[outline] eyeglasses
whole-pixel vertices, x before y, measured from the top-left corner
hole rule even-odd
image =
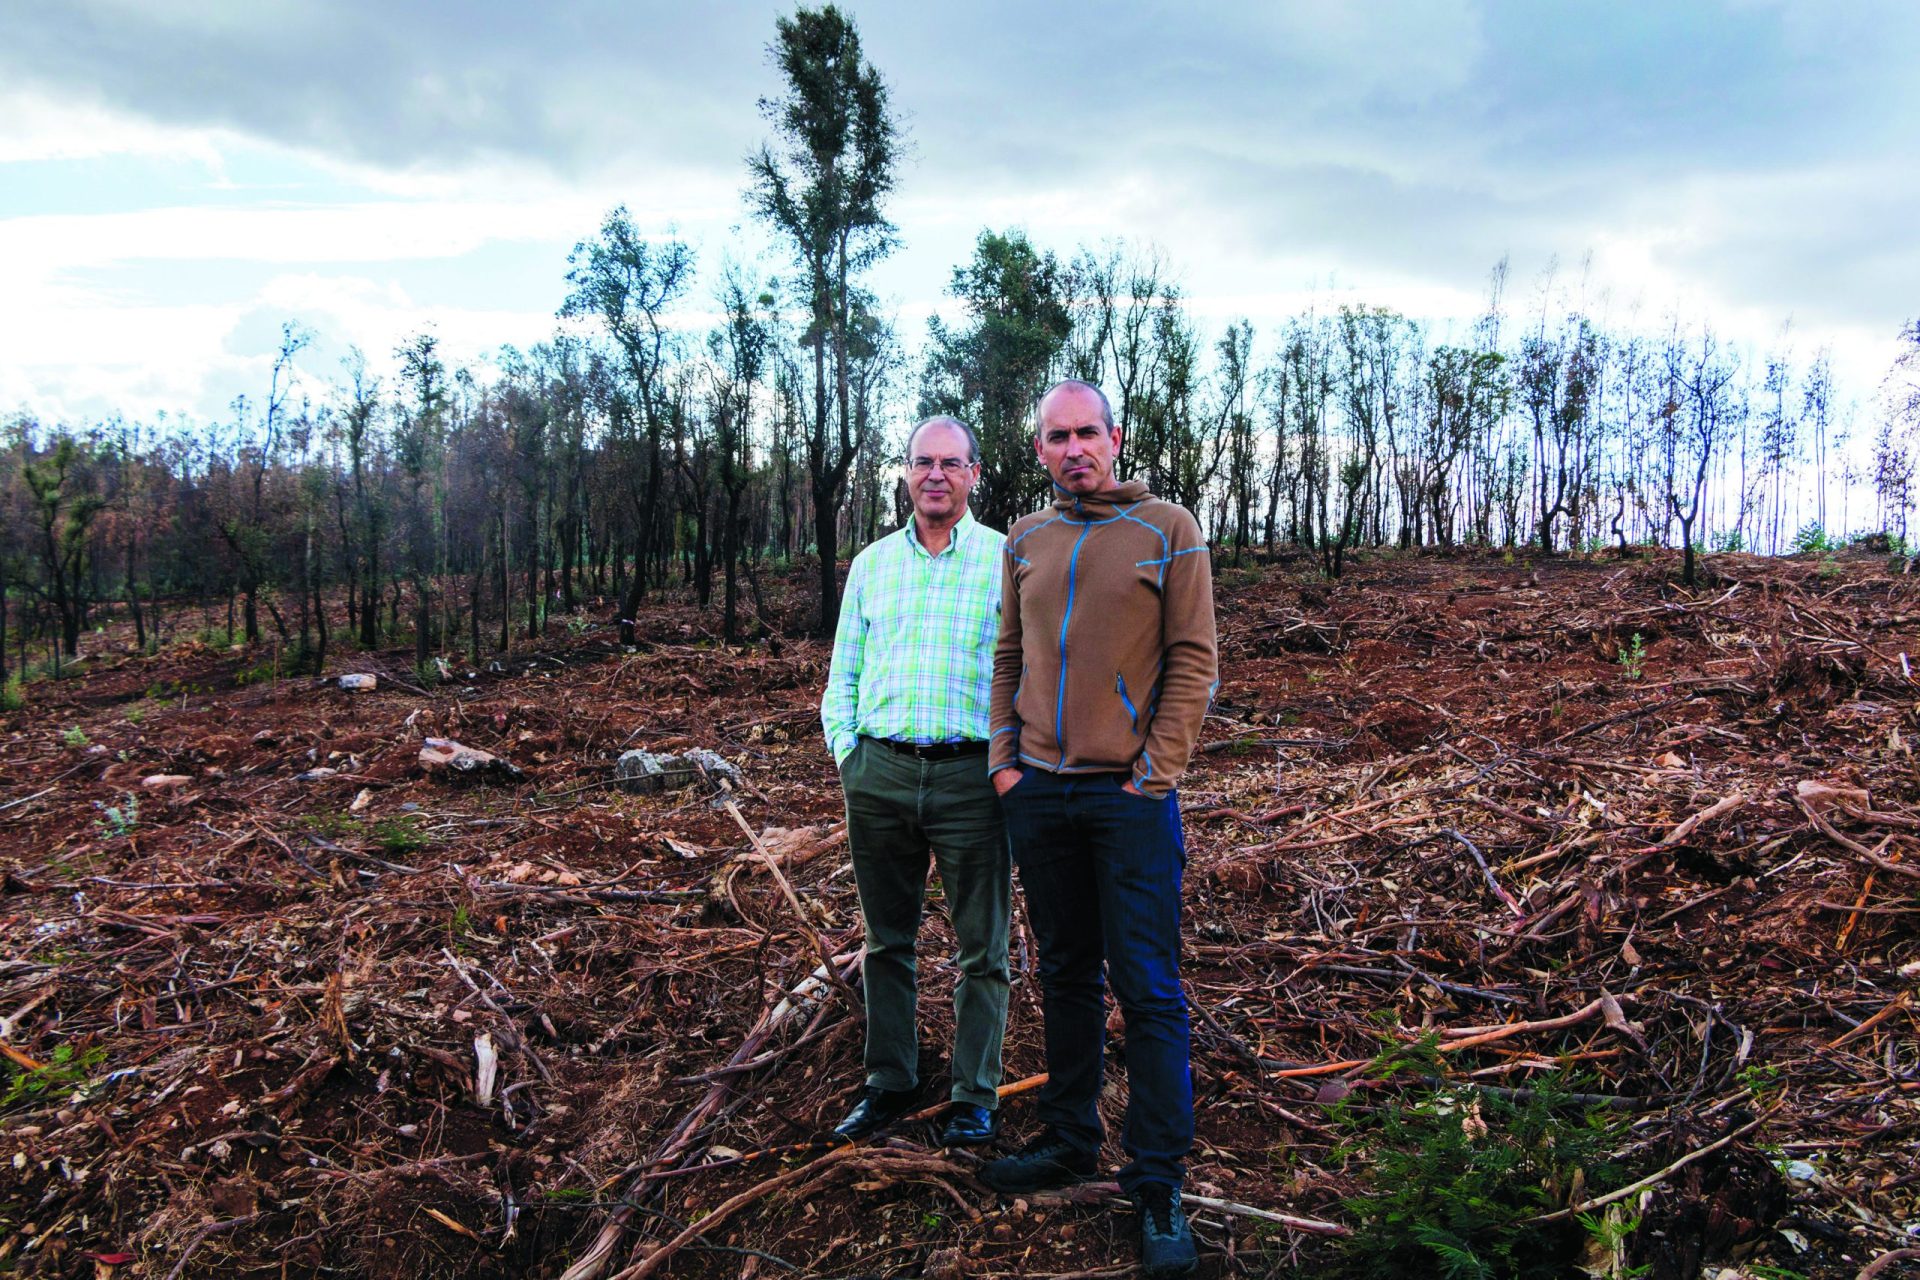
[[[964,459],[950,457],[937,459],[923,456],[915,456],[907,460],[907,466],[913,474],[921,476],[927,475],[936,468],[946,477],[956,477],[973,468],[976,464]]]

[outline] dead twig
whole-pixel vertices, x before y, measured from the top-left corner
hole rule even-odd
[[[1599,997],[1572,1013],[1555,1018],[1498,1025],[1462,1028],[1442,1032],[1441,1052],[1456,1052],[1494,1042],[1522,1033],[1564,1029],[1589,1020],[1596,1015],[1601,1015],[1609,1027],[1625,1036],[1644,1052],[1649,1049],[1639,1030],[1625,1016],[1617,1000],[1605,991]]]
[[[1181,1198],[1184,1204],[1234,1216],[1275,1223],[1301,1232],[1336,1237],[1352,1235],[1352,1229],[1342,1224],[1276,1212],[1241,1203],[1187,1192]],[[1029,1202],[1040,1204],[1102,1205],[1130,1203],[1116,1182],[1094,1181],[1032,1196]]]
[[[166,1280],[177,1280],[183,1273],[189,1261],[202,1244],[213,1235],[242,1227],[257,1220],[264,1215],[257,1212],[252,1214],[211,1223],[200,1229],[185,1247],[180,1257],[167,1275]]]
[[[1770,1117],[1769,1113],[1731,1132],[1712,1143],[1689,1152],[1660,1170],[1627,1186],[1606,1194],[1529,1220],[1542,1223],[1561,1220],[1594,1210],[1627,1198],[1664,1180],[1680,1169],[1756,1130]]]
[[[1749,802],[1750,797],[1741,793],[1734,793],[1723,798],[1679,823],[1660,842],[1661,848],[1670,848],[1683,842],[1700,826],[1741,808]]]
[[[854,1156],[860,1149],[853,1147],[839,1147],[808,1162],[764,1180],[726,1200],[702,1216],[699,1221],[651,1252],[637,1263],[613,1274],[608,1280],[643,1280],[661,1267],[680,1249],[700,1236],[723,1224],[742,1209],[788,1186],[814,1176],[826,1167]]]
[[[1526,911],[1499,882],[1478,847],[1464,835],[1450,827],[1442,829],[1427,839],[1436,839],[1442,836],[1450,838],[1464,847],[1478,866],[1492,893],[1518,917],[1524,918]]]
[[[815,928],[791,883],[760,838],[743,816],[724,779],[718,779],[724,809],[746,835],[765,867],[775,880],[787,901],[802,932],[809,940],[822,960],[829,977],[851,1007],[859,1007],[859,999],[844,980],[840,978],[831,953]]]
[[[1902,1262],[1920,1260],[1920,1248],[1903,1248],[1884,1253],[1870,1263],[1858,1273],[1857,1280],[1875,1280],[1879,1277],[1890,1272],[1895,1265]]]
[[[1907,1008],[1910,1003],[1910,993],[1902,992],[1877,1012],[1827,1044],[1827,1048],[1836,1049],[1879,1025],[1893,1015]]]

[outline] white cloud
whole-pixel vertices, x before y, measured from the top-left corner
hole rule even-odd
[[[219,165],[223,139],[219,131],[163,125],[86,101],[57,97],[16,86],[0,88],[0,118],[8,122],[0,134],[0,165],[47,161],[89,160],[112,156],[144,156],[191,161],[215,170]]]
[[[216,412],[221,400],[207,401],[206,388],[219,382],[233,364],[221,345],[236,316],[234,308],[223,306],[71,307],[10,309],[0,313],[0,345],[9,355],[0,366],[0,407],[21,407],[49,420],[79,422],[119,413],[146,420],[161,412]]]
[[[0,258],[50,277],[75,269],[142,260],[199,261],[234,260],[257,263],[402,262],[460,257],[498,241],[550,241],[565,244],[594,230],[605,210],[596,200],[578,196],[532,201],[424,201],[296,206],[182,207],[99,214],[30,216],[0,221]]]
[[[276,277],[263,288],[248,313],[275,329],[282,318],[296,317],[326,340],[328,350],[342,348],[350,342],[363,348],[374,366],[383,365],[392,351],[411,336],[430,328],[441,340],[443,358],[455,365],[474,363],[506,343],[524,347],[551,337],[556,321],[549,310],[507,308],[450,308],[414,298],[393,283],[366,277],[297,273]]]
[[[199,306],[68,306],[37,318],[14,310],[0,314],[0,346],[11,353],[0,367],[0,407],[23,407],[48,420],[75,422],[100,419],[116,412],[150,422],[162,413],[218,417],[236,393],[257,398],[265,392],[279,325],[290,318],[313,330],[321,341],[300,361],[306,393],[323,403],[338,371],[332,360],[350,344],[362,347],[376,371],[385,371],[394,349],[411,336],[429,328],[441,338],[443,359],[456,366],[477,364],[506,342],[526,346],[550,336],[555,324],[550,311],[449,307],[424,303],[389,282],[367,277],[293,273],[272,278],[256,295],[228,303]]]
[[[1207,327],[1247,314],[1263,329],[1307,306],[1374,301],[1437,320],[1478,313],[1492,262],[1510,253],[1516,311],[1551,255],[1566,280],[1592,252],[1592,286],[1620,314],[1683,310],[1760,345],[1791,315],[1803,350],[1826,340],[1865,384],[1878,379],[1920,269],[1906,231],[1918,189],[1899,122],[1911,118],[1912,6],[1866,0],[1842,15],[1812,0],[1738,0],[1729,7],[1640,4],[1550,11],[1525,0],[1383,0],[1365,5],[1131,1],[1088,13],[1022,0],[952,8],[867,5],[858,15],[868,52],[887,76],[916,148],[892,208],[904,245],[873,277],[911,345],[982,228],[1018,227],[1062,255],[1115,238],[1161,245]],[[741,207],[742,155],[768,132],[753,100],[779,87],[764,55],[774,11],[741,0],[709,6],[378,6],[370,0],[218,0],[185,7],[79,0],[10,13],[0,58],[0,170],[0,263],[11,305],[0,321],[0,402],[208,410],[255,382],[279,319],[296,318],[375,357],[431,321],[451,356],[546,335],[567,250],[621,202],[652,235],[679,230],[709,269],[758,238]],[[686,308],[690,325],[708,303],[703,282]]]

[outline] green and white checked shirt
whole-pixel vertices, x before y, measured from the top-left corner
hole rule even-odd
[[[987,739],[993,655],[1000,624],[1003,534],[980,524],[968,512],[953,528],[947,550],[933,557],[919,543],[914,522],[870,545],[855,558],[848,573],[821,712],[826,740],[837,762],[844,762],[861,735],[925,744]]]

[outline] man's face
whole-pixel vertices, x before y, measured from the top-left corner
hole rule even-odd
[[[957,520],[965,512],[971,491],[980,474],[978,464],[969,461],[969,446],[964,433],[942,422],[919,428],[910,443],[906,472],[909,495],[916,513],[925,520],[938,524]]]
[[[1121,430],[1105,426],[1100,399],[1087,389],[1076,386],[1063,386],[1051,391],[1041,404],[1035,453],[1058,486],[1079,496],[1111,487],[1115,456],[1121,441]]]

